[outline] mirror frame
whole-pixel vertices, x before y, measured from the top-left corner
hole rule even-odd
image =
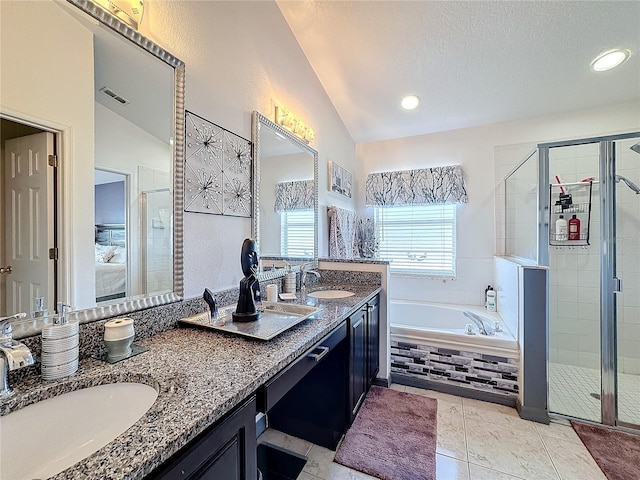
[[[272,130],[277,134],[292,142],[303,150],[313,155],[314,163],[314,251],[312,261],[317,261],[318,255],[318,214],[319,210],[318,161],[318,152],[288,131],[273,122],[255,110],[252,115],[252,142],[254,151],[253,154],[253,181],[252,190],[253,200],[252,205],[253,211],[252,234],[260,249],[260,215],[259,210],[260,172],[260,132],[261,128],[268,128]]]
[[[183,251],[184,162],[184,131],[185,63],[162,48],[104,10],[90,0],[66,0],[70,3],[137,46],[174,68],[174,105],[173,146],[172,150],[173,160],[173,286],[173,292],[163,294],[133,297],[127,300],[73,312],[70,316],[77,318],[81,323],[85,323],[182,300],[184,292]]]

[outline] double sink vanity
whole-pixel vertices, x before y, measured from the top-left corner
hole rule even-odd
[[[318,309],[317,313],[268,341],[259,340],[188,326],[177,327],[137,342],[150,351],[112,365],[89,357],[82,360],[77,375],[54,382],[43,382],[39,376],[28,376],[14,383],[15,395],[1,404],[0,413],[20,415],[22,406],[57,401],[38,415],[23,416],[18,423],[17,437],[25,441],[13,446],[3,437],[2,478],[106,479],[179,478],[200,478],[253,479],[257,476],[256,436],[256,416],[265,412],[269,425],[333,449],[350,424],[378,370],[379,325],[378,320],[378,286],[351,285],[347,288],[354,295],[343,298],[312,298],[313,292],[294,302]],[[105,445],[84,458],[79,443],[101,442]],[[99,388],[115,387],[106,404]],[[111,428],[115,439],[99,438],[107,427]],[[64,461],[71,462],[65,470],[51,471],[64,465]],[[81,392],[86,396],[79,400],[72,397]],[[15,468],[13,476],[4,472],[9,468]],[[112,427],[122,420],[126,425]]]
[[[62,159],[53,174],[57,196],[66,198],[51,216],[42,215],[41,231],[61,232],[41,244],[52,249],[41,254],[50,259],[45,279],[27,278],[20,283],[17,267],[10,278],[18,284],[42,284],[46,310],[52,311],[58,300],[74,304],[73,319],[80,323],[80,363],[78,373],[60,380],[44,382],[40,375],[40,342],[36,316],[21,332],[14,328],[14,338],[23,340],[34,354],[36,366],[10,373],[14,396],[0,400],[0,479],[105,479],[182,478],[257,479],[256,435],[267,425],[334,449],[353,419],[379,367],[379,299],[383,280],[369,269],[340,271],[341,277],[322,274],[322,282],[290,303],[319,310],[288,329],[277,329],[262,340],[178,322],[205,309],[199,298],[184,299],[183,230],[185,199],[185,64],[90,0],[68,0],[64,2],[3,2],[3,40],[16,55],[3,55],[2,66],[15,84],[23,86],[25,77],[35,82],[33,90],[2,90],[0,120],[20,126],[23,137],[31,134],[24,126],[32,126],[64,148],[52,151]],[[155,122],[136,126],[162,140],[164,152],[149,165],[128,164],[118,168],[151,172],[170,186],[162,191],[173,197],[161,213],[172,211],[172,234],[162,273],[168,284],[141,281],[152,273],[141,268],[158,260],[153,251],[138,248],[145,233],[136,227],[144,213],[130,206],[125,215],[127,288],[110,299],[98,294],[97,268],[90,268],[96,246],[90,240],[97,227],[84,212],[95,207],[93,200],[97,173],[123,157],[103,147],[118,145],[105,123],[135,125],[100,87],[116,82],[100,77],[104,72],[118,74],[118,86],[140,82],[150,97],[141,106],[141,117]],[[280,183],[301,182],[311,186],[312,243],[304,248],[305,261],[318,260],[319,202],[318,152],[258,112],[252,114],[252,157],[251,233],[263,256],[283,256],[274,193]],[[91,357],[100,354],[106,319],[125,315],[135,319],[137,345],[150,350],[113,365]],[[65,50],[67,76],[42,77],[37,62],[24,62],[22,58],[56,58]],[[0,317],[30,310],[31,295],[24,293],[22,304],[1,305]],[[239,298],[236,292],[219,292],[218,305],[231,306]],[[23,32],[40,31],[50,42],[27,42]],[[142,205],[142,192],[130,189],[131,205]],[[146,225],[161,231],[166,226],[155,217]],[[148,146],[140,142],[133,151],[148,152]],[[208,263],[205,267],[225,270],[231,267]],[[212,236],[224,237],[223,227],[212,232]],[[289,251],[287,261],[300,254]],[[208,283],[200,277],[191,283]]]

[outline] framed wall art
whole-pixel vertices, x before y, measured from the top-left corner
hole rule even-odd
[[[353,178],[351,172],[345,169],[333,161],[328,161],[329,172],[328,176],[330,185],[329,186],[330,191],[341,194],[349,198],[352,196],[352,184]]]
[[[191,212],[243,217],[251,217],[252,183],[252,153],[251,142],[191,112],[185,111],[185,186],[184,199],[186,212]]]

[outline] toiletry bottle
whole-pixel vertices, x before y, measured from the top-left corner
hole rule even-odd
[[[495,290],[492,289],[494,288],[490,288],[487,292],[487,301],[486,306],[487,310],[493,312],[497,311],[496,304],[496,294]]]
[[[574,213],[568,223],[568,240],[580,240],[580,221]]]
[[[556,241],[566,241],[568,237],[567,235],[568,229],[568,225],[566,220],[562,214],[556,221],[555,225]]]

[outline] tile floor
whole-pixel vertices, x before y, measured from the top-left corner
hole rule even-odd
[[[599,422],[601,417],[600,408],[600,400],[593,397],[590,393],[600,393],[601,386],[600,371],[593,369],[550,362],[549,367],[549,381],[550,393],[549,404],[551,412]],[[618,404],[619,419],[625,422],[640,425],[640,411],[637,406],[640,401],[640,375],[618,374],[618,380],[619,406]]]
[[[436,454],[437,480],[607,480],[571,427],[559,424],[543,425],[520,419],[515,409],[489,403],[393,384],[394,389],[438,399],[438,442]],[[308,456],[308,461],[298,480],[371,480],[375,478],[353,470],[333,462],[334,452],[273,430],[267,430],[259,439]]]

